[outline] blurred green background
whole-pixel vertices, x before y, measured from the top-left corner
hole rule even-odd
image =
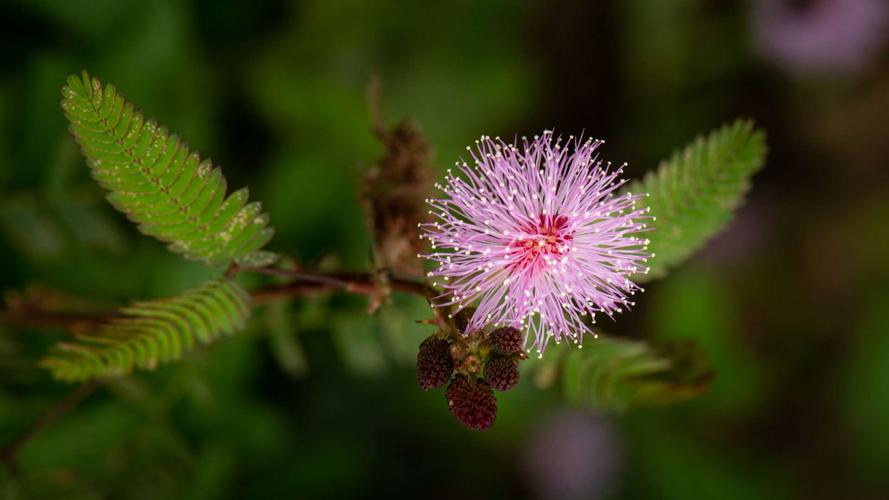
[[[827,8],[838,1],[605,0],[407,2],[390,0],[237,1],[5,0],[0,12],[0,289],[20,292],[30,288],[93,298],[100,306],[175,293],[212,274],[202,266],[180,260],[136,230],[104,202],[69,134],[59,104],[64,77],[83,68],[116,86],[141,108],[223,167],[231,186],[249,185],[279,231],[271,246],[311,265],[365,270],[369,265],[369,239],[357,195],[362,174],[382,153],[367,119],[366,86],[372,72],[381,76],[385,119],[413,118],[435,148],[436,166],[444,169],[479,135],[533,134],[545,128],[606,138],[605,158],[630,162],[629,175],[638,176],[695,136],[742,115],[767,128],[771,155],[731,228],[685,265],[655,284],[609,330],[629,336],[697,340],[713,361],[718,376],[708,395],[688,403],[612,417],[565,407],[555,392],[541,392],[528,383],[502,396],[496,427],[484,433],[468,432],[449,416],[442,392],[417,389],[411,362],[429,328],[412,322],[429,314],[422,300],[405,297],[369,318],[364,299],[337,295],[280,304],[258,311],[249,331],[168,367],[112,382],[21,450],[19,476],[0,470],[0,498],[495,498],[808,498],[886,498],[889,494],[889,143],[889,61],[883,0],[845,1],[843,9],[877,8],[853,23],[811,27],[809,46],[824,38],[845,48],[799,64],[771,44],[787,26],[769,20],[768,4],[787,3],[806,28],[808,9]],[[0,442],[9,442],[71,388],[55,383],[34,364],[61,333],[0,328]],[[844,41],[842,28],[871,38]]]

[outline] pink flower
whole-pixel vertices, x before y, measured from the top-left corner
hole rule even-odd
[[[456,305],[456,311],[477,302],[477,309],[469,323],[468,332],[491,324],[512,326],[525,330],[525,348],[535,348],[541,355],[551,339],[558,343],[565,337],[580,345],[585,333],[590,333],[598,311],[610,316],[634,304],[627,298],[642,289],[629,280],[632,274],[647,272],[647,241],[636,235],[647,227],[648,211],[635,205],[644,194],[614,194],[625,181],[618,180],[624,166],[615,169],[608,163],[603,164],[594,153],[602,142],[571,137],[564,143],[548,131],[530,141],[523,139],[520,146],[483,136],[470,153],[475,163],[457,162],[462,177],[456,177],[449,168],[445,185],[435,185],[444,193],[441,198],[428,200],[435,222],[421,224],[423,235],[432,244],[432,252],[424,256],[438,265],[429,275],[445,290],[436,306]]]

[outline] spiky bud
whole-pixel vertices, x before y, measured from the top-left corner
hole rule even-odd
[[[462,309],[454,315],[454,324],[458,331],[465,334],[468,333],[466,330],[471,319],[476,309],[473,307],[468,307]]]
[[[457,375],[447,388],[446,395],[450,411],[458,421],[468,428],[475,430],[483,430],[493,425],[496,418],[497,408],[496,398],[489,384],[483,380],[468,377],[464,375]]]
[[[502,327],[491,332],[488,340],[492,349],[495,353],[507,356],[519,355],[523,353],[523,349],[524,339],[521,331],[513,327]]]
[[[485,368],[485,379],[490,385],[494,389],[502,391],[508,391],[514,387],[519,381],[519,373],[517,361],[510,357],[501,355],[494,355],[489,360]]]
[[[454,366],[450,351],[449,344],[447,340],[435,337],[428,337],[420,346],[417,358],[417,381],[421,388],[427,390],[442,386],[450,379],[453,372]]]

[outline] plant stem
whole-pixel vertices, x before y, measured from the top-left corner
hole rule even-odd
[[[374,295],[378,293],[378,284],[371,272],[362,272],[308,273],[306,272],[266,267],[244,268],[237,267],[227,273],[232,276],[240,272],[251,272],[287,278],[289,282],[268,285],[252,290],[251,294],[254,302],[258,304],[289,297],[309,296],[334,290],[363,295]],[[60,312],[28,307],[26,308],[13,308],[0,311],[0,325],[6,325],[22,328],[57,329],[73,334],[88,333],[94,331],[109,320],[120,315],[117,313],[101,313],[89,314]],[[422,296],[431,303],[441,293],[434,288],[425,283],[406,278],[390,277],[387,284],[395,291]]]
[[[22,328],[51,329],[63,330],[72,334],[79,334],[92,332],[108,320],[116,316],[116,313],[91,314],[71,313],[45,310],[37,308],[28,308],[24,309],[9,309],[0,311],[0,325],[7,325]]]
[[[377,286],[372,273],[361,272],[357,273],[342,272],[336,273],[317,274],[273,268],[245,268],[241,271],[254,272],[288,278],[291,280],[287,283],[267,286],[254,290],[252,294],[255,301],[262,302],[283,297],[304,295],[333,289],[359,294],[371,295],[377,292]],[[431,300],[438,296],[439,292],[432,287],[424,283],[405,278],[393,277],[389,279],[390,286],[397,291],[419,295]]]
[[[279,284],[270,285],[253,290],[251,294],[255,303],[263,303],[283,298],[310,295],[331,290],[340,290],[351,293],[375,296],[379,294],[379,280],[373,273],[365,272],[343,272],[319,274],[308,273],[300,271],[264,267],[260,268],[242,268],[235,271],[254,272],[288,278],[290,282]],[[435,298],[439,296],[440,292],[426,283],[405,278],[392,276],[387,279],[386,286],[396,291],[423,296],[432,306]],[[439,324],[443,324],[444,320],[440,309],[433,307],[433,312]]]

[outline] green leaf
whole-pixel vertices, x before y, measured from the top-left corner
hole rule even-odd
[[[207,344],[224,335],[230,335],[243,329],[250,314],[250,297],[240,286],[231,280],[219,279],[204,283],[175,297],[135,303],[121,310],[123,316],[110,321],[93,334],[77,336],[76,341],[60,343],[52,354],[41,361],[41,365],[51,371],[55,378],[67,382],[77,382],[93,378],[125,375],[135,368],[152,369],[162,362],[178,360],[184,352],[192,349],[197,341]]]
[[[550,347],[543,359],[530,362],[535,380],[546,385],[556,381],[560,383],[567,399],[575,404],[590,406],[602,411],[623,411],[635,407],[664,405],[692,398],[705,392],[713,378],[713,373],[700,350],[690,343],[675,344],[658,349],[643,341],[624,339],[600,335],[597,339],[586,343],[582,349],[561,345]]]
[[[654,171],[648,173],[643,180],[631,183],[624,191],[649,193],[646,202],[655,218],[652,231],[646,234],[650,242],[648,248],[655,256],[649,260],[650,272],[646,275],[637,275],[634,281],[644,281],[665,275],[668,269],[679,264],[726,226],[741,203],[751,184],[751,177],[763,166],[767,149],[763,132],[755,129],[751,121],[739,120],[715,131],[705,138],[699,137],[682,151],[677,152]]]
[[[62,107],[71,125],[70,129],[79,144],[96,181],[110,192],[107,200],[139,226],[142,232],[168,244],[170,250],[187,258],[213,265],[227,264],[232,261],[265,262],[269,260],[268,252],[256,255],[275,233],[268,225],[268,215],[261,212],[261,203],[247,203],[248,191],[244,188],[226,196],[227,184],[219,168],[214,168],[209,160],[202,160],[196,152],[190,152],[185,143],[152,120],[147,120],[110,84],[105,86],[84,72],[82,78],[71,75],[62,91],[64,97]]]

